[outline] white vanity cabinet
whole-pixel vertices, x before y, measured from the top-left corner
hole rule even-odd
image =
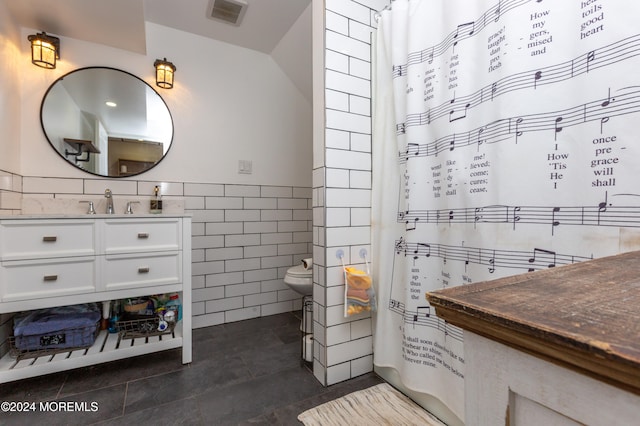
[[[100,302],[165,293],[180,292],[182,305],[182,320],[176,326],[173,334],[121,340],[115,335],[102,330],[91,348],[18,361],[8,353],[0,361],[0,383],[173,348],[182,348],[182,363],[191,363],[191,218],[180,215],[149,215],[137,216],[89,215],[76,217],[51,217],[19,216],[0,219],[0,313],[12,313],[27,310],[91,302]]]

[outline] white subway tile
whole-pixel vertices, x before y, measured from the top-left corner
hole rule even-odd
[[[326,148],[331,148],[348,150],[350,146],[350,136],[349,132],[341,130],[333,129],[326,129],[325,138]],[[314,187],[322,186],[322,181],[318,181],[319,185],[314,184]]]
[[[326,227],[343,227],[350,226],[350,208],[326,208]]]
[[[371,223],[371,208],[351,208],[351,226],[369,226]]]
[[[371,121],[370,117],[341,111],[331,110],[326,110],[326,122],[328,127],[341,130],[360,133],[370,133],[371,129]]]
[[[373,355],[369,355],[359,358],[355,359],[351,361],[351,371],[352,377],[357,377],[370,372],[373,371]]]
[[[212,184],[190,183],[184,183],[184,196],[224,196],[224,185],[218,184]]]
[[[259,317],[261,313],[260,311],[260,307],[254,306],[255,307],[250,307],[242,309],[227,311],[225,313],[225,323],[239,321]]]
[[[327,345],[327,363],[329,366],[343,363],[361,357],[371,355],[373,351],[372,342],[372,336],[360,339],[351,341],[344,343],[331,346]]]
[[[349,20],[345,17],[337,14],[329,10],[325,11],[325,28],[332,31],[340,33],[344,35],[348,35],[349,31]]]
[[[329,70],[340,72],[344,74],[349,74],[349,57],[339,52],[328,50],[325,53],[325,68]]]
[[[362,170],[371,170],[371,154],[362,152],[328,149],[326,152],[326,159],[327,167],[343,169]]]
[[[348,74],[353,75],[351,76],[357,77],[368,80],[371,80],[371,63],[357,58],[350,57],[349,60]]]
[[[327,346],[329,346],[347,342],[350,340],[350,325],[348,323],[339,325],[326,328],[326,338]]]
[[[246,197],[260,197],[260,186],[240,185],[234,185],[226,184],[224,186],[225,196]]]
[[[250,283],[246,283],[230,285],[224,286],[224,297],[228,298],[238,296],[244,296],[252,294],[260,293],[260,282],[252,282]]]
[[[327,169],[326,176],[326,187],[343,188],[349,188],[349,170],[343,169],[339,169],[331,168]]]
[[[268,186],[261,186],[261,197],[267,198],[274,197],[292,197],[292,187]]]
[[[353,227],[345,228],[341,227],[333,228],[327,228],[326,231],[327,244],[330,246],[339,245],[355,245],[370,244],[370,227],[362,226],[364,227]]]
[[[371,189],[372,173],[368,171],[350,170],[350,175],[349,184],[350,188],[365,189]]]
[[[349,95],[349,111],[356,114],[370,116],[371,114],[371,104],[369,98],[362,97],[354,95]]]
[[[336,51],[351,57],[355,57],[362,60],[369,61],[371,60],[371,45],[356,39],[345,36],[341,34],[330,31],[325,31],[325,41],[327,49]]]
[[[345,16],[363,23],[369,23],[370,17],[370,12],[369,8],[350,0],[325,0],[325,8],[341,15]]]
[[[326,81],[326,87],[337,91],[361,96],[369,98],[371,95],[371,90],[370,81],[331,70],[327,70],[325,75]]]
[[[371,190],[365,189],[354,189],[332,188],[327,188],[326,193],[327,198],[326,203],[327,207],[370,207],[371,203]]]
[[[61,193],[84,194],[84,183],[82,179],[47,178],[33,177],[23,177],[23,190],[25,194],[32,193]]]
[[[344,111],[350,111],[349,99],[349,95],[346,93],[328,89],[325,92],[325,104],[326,108],[339,110]]]

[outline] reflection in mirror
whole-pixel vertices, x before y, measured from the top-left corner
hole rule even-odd
[[[90,173],[102,176],[117,177],[136,175],[153,167],[167,154],[173,138],[173,121],[167,106],[158,93],[147,83],[131,74],[117,69],[101,67],[89,67],[70,72],[53,83],[45,95],[41,107],[41,122],[44,132],[53,148],[71,164]]]

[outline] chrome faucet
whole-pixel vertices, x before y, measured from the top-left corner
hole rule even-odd
[[[110,189],[106,189],[105,192],[105,197],[107,198],[107,202],[106,213],[109,214],[114,214],[114,208],[112,191]]]

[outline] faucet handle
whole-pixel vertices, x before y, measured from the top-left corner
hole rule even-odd
[[[136,203],[139,204],[140,204],[140,201],[128,201],[126,207],[125,214],[133,214],[132,204]]]
[[[94,202],[92,201],[86,201],[82,200],[78,202],[81,203],[88,203],[88,209],[87,214],[96,214],[96,212],[94,206]]]

